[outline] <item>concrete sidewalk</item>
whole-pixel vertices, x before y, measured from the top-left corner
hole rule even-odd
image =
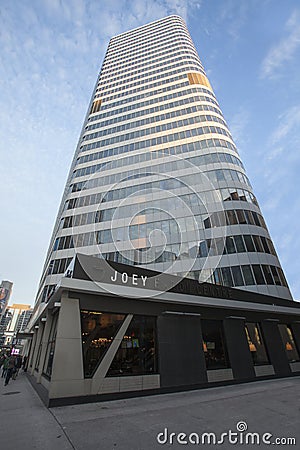
[[[268,433],[273,436],[268,437],[269,442],[275,444],[275,438],[296,438],[296,445],[286,444],[276,445],[276,448],[300,448],[300,377],[259,382],[165,395],[160,395],[107,402],[53,408],[48,410],[42,403],[26,377],[21,373],[16,381],[11,381],[7,388],[1,383],[0,393],[1,397],[0,444],[4,450],[27,450],[31,449],[46,450],[50,449],[103,450],[119,449],[126,450],[143,450],[163,448],[195,448],[194,443],[182,444],[177,443],[178,432],[186,433],[178,440],[191,440],[195,442],[195,436],[189,433],[196,433],[201,437],[206,432],[216,433],[218,440],[222,432],[232,431],[237,433],[237,423],[243,421],[238,435],[244,437],[246,432],[263,434]],[[198,444],[199,448],[264,448],[267,444],[254,445],[241,443],[234,445],[224,438],[225,442],[221,445]],[[166,444],[158,444],[157,435],[163,432],[160,441],[168,440]],[[242,427],[249,429],[242,434]],[[177,434],[170,437],[172,432]]]
[[[68,450],[73,448],[63,431],[61,426],[51,412],[45,407],[27,379],[24,373],[20,373],[15,381],[11,380],[7,386],[4,386],[4,379],[0,377],[0,448],[4,450],[26,450],[32,449],[55,450]]]

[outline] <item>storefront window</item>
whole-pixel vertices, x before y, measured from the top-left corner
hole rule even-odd
[[[39,367],[40,357],[41,357],[42,343],[40,343],[39,345],[36,361],[35,366],[35,370],[37,371]]]
[[[298,350],[296,346],[291,328],[288,325],[284,324],[279,324],[279,329],[283,343],[286,353],[289,362],[292,362],[299,361],[299,355]]]
[[[45,328],[44,323],[40,323],[39,327],[42,327],[42,331],[39,343],[37,354],[35,365],[35,370],[38,371],[39,369],[40,360],[41,356],[42,346],[44,331]]]
[[[85,377],[92,377],[96,370],[102,358],[113,340],[125,318],[125,314],[113,314],[81,310],[82,336],[83,351],[84,373]]]
[[[124,336],[120,346],[108,371],[108,376],[138,375],[149,374],[157,373],[156,331],[156,317],[140,316],[134,316]]]
[[[259,325],[258,323],[245,323],[245,330],[248,342],[249,347],[254,365],[258,365],[269,364],[269,360],[265,346],[263,340]]]
[[[53,361],[55,348],[56,335],[57,331],[57,326],[58,314],[56,314],[53,318],[47,346],[44,368],[43,372],[47,377],[51,378]]]
[[[229,367],[229,363],[227,355],[226,346],[223,329],[222,321],[214,320],[202,320],[202,325],[203,347],[207,369],[216,369],[227,368]]]

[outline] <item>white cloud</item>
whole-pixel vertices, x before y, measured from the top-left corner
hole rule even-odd
[[[246,2],[237,2],[233,0],[226,0],[228,1],[223,1],[220,10],[218,20],[221,22],[226,22],[226,26],[222,25],[226,31],[232,38],[236,40],[239,38],[241,29],[246,21],[249,8],[249,4]]]
[[[270,145],[274,145],[277,144],[284,139],[290,137],[292,132],[300,130],[300,106],[298,105],[292,107],[279,116],[278,120],[279,124],[272,134],[270,138]],[[293,141],[297,140],[299,143],[299,132],[297,133],[293,133]]]
[[[283,64],[291,60],[295,55],[297,51],[300,47],[300,11],[295,10],[291,15],[286,24],[287,36],[282,39],[277,45],[270,49],[270,50],[264,59],[261,66],[261,78],[271,78],[275,76],[277,71],[280,70]]]

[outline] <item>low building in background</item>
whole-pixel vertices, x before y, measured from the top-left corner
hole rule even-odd
[[[0,347],[8,348],[12,349],[13,347],[15,353],[22,353],[24,342],[23,340],[17,338],[17,333],[21,333],[25,331],[32,315],[33,310],[30,305],[26,304],[14,304],[7,307],[5,313],[2,317],[0,325]]]
[[[1,283],[0,288],[0,322],[5,312],[11,295],[13,284],[13,283],[9,281],[5,280],[4,279]]]

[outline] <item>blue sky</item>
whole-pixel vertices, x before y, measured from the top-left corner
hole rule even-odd
[[[0,262],[0,278],[15,282],[11,303],[33,303],[57,212],[72,158],[90,98],[104,55],[110,37],[170,14],[179,14],[186,20],[193,39],[244,162],[295,299],[300,300],[300,244],[299,227],[300,211],[299,184],[300,160],[300,3],[294,0],[125,0],[0,0],[0,125],[1,201]]]

